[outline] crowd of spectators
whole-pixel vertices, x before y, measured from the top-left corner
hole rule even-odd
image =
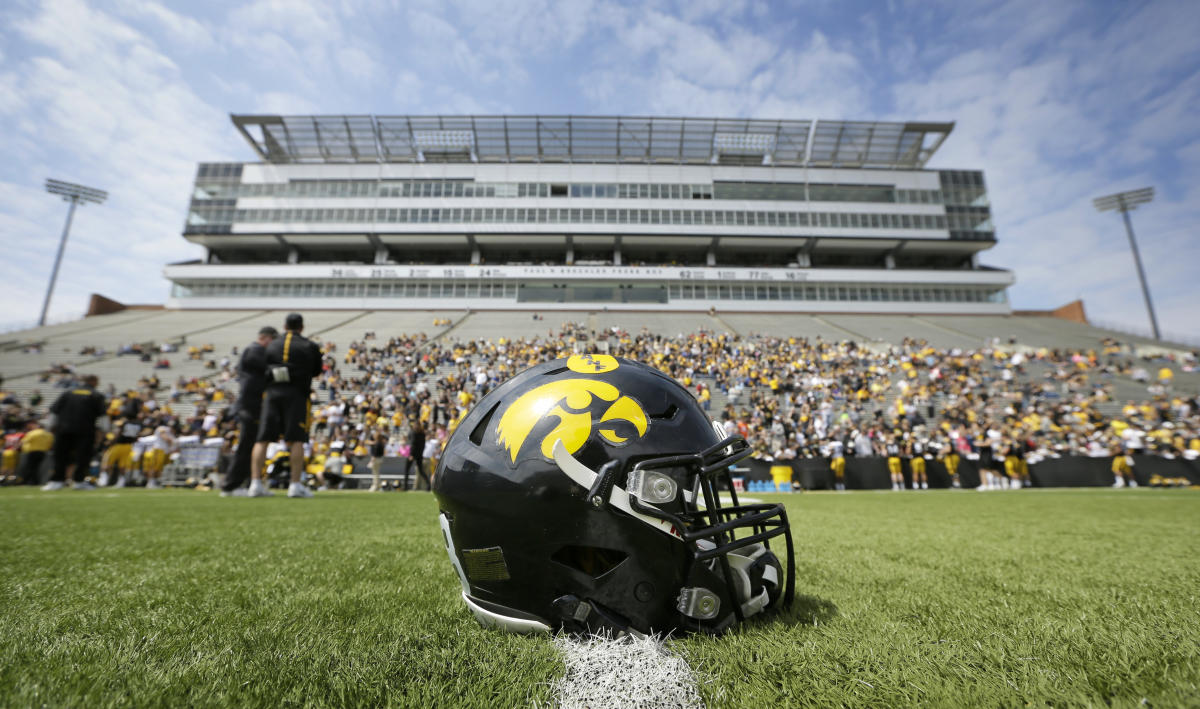
[[[1141,453],[1188,459],[1200,458],[1200,400],[1195,389],[1175,385],[1176,372],[1198,372],[1195,352],[1181,357],[1139,358],[1128,345],[1109,340],[1092,350],[1033,348],[995,340],[977,349],[939,348],[914,338],[891,344],[824,341],[820,338],[749,336],[703,331],[677,336],[615,329],[597,332],[569,322],[541,337],[445,342],[417,333],[381,337],[372,331],[341,349],[331,342],[322,344],[324,368],[317,380],[307,465],[323,485],[338,482],[338,469],[356,456],[373,457],[372,452],[424,461],[416,471],[432,472],[444,441],[480,397],[523,368],[580,351],[601,351],[646,362],[677,379],[727,431],[745,436],[759,459],[771,461],[848,456],[965,457],[977,460],[1001,481],[1020,480],[1025,464],[1060,456],[1113,457],[1113,461]],[[231,447],[235,426],[221,414],[226,402],[236,395],[236,350],[218,359],[210,346],[188,351],[191,359],[210,358],[212,372],[203,377],[178,377],[167,391],[153,374],[125,393],[109,389],[110,415],[135,426],[143,437],[165,429],[172,441],[221,438]],[[9,396],[4,402],[5,435],[23,432],[43,400],[20,402]],[[43,381],[68,388],[75,372],[68,366],[47,372]],[[1114,400],[1117,386],[1140,393],[1136,399]],[[180,403],[194,404],[194,412],[181,417],[172,410]]]

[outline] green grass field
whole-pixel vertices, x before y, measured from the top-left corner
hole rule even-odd
[[[434,498],[427,494],[326,493],[312,500],[226,499],[197,491],[40,492],[6,487],[0,493],[4,545],[0,557],[0,706],[516,706],[553,703],[551,685],[563,668],[550,639],[506,635],[479,628],[458,599],[458,585],[440,543]],[[717,639],[690,636],[668,645],[691,663],[709,706],[951,706],[1108,705],[1198,706],[1200,693],[1200,493],[1186,490],[1091,490],[763,495],[787,500],[799,556],[798,601],[792,612]]]

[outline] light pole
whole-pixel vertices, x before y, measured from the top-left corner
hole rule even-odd
[[[1129,212],[1141,204],[1149,203],[1154,198],[1154,187],[1149,187],[1136,190],[1118,193],[1094,199],[1093,202],[1096,209],[1100,212],[1114,210],[1121,212],[1123,218],[1138,274],[1154,337],[1157,341],[1161,339],[1160,333],[1137,244],[1129,215]]]
[[[57,251],[49,284],[39,320],[39,326],[45,325],[48,310],[76,206],[81,203],[90,202],[100,204],[107,198],[107,192],[85,186],[47,178],[45,185],[46,192],[61,195],[64,201],[70,202],[67,218]]]

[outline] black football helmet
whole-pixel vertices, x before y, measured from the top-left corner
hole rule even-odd
[[[445,544],[462,586],[463,599],[481,623],[519,632],[546,631],[629,633],[720,632],[749,617],[791,602],[794,583],[793,545],[783,504],[739,504],[727,468],[751,452],[741,436],[725,437],[686,389],[661,372],[632,360],[604,355],[577,355],[526,369],[483,397],[452,433],[439,463],[434,484]],[[787,572],[768,543],[779,536],[786,542]],[[727,486],[731,504],[723,504],[717,491]]]

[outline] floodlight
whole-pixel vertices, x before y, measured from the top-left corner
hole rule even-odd
[[[56,255],[47,291],[39,319],[39,326],[44,326],[48,310],[72,221],[75,208],[80,203],[90,203],[101,204],[106,200],[108,195],[106,191],[53,179],[47,179],[45,185],[46,191],[52,194],[60,195],[64,200],[70,202],[69,210]]]
[[[1139,205],[1148,203],[1154,198],[1154,187],[1149,187],[1118,193],[1094,199],[1093,203],[1096,209],[1101,212],[1116,210],[1122,214],[1138,274],[1154,337],[1157,340],[1161,339],[1160,333],[1140,256],[1130,218],[1128,213]]]

